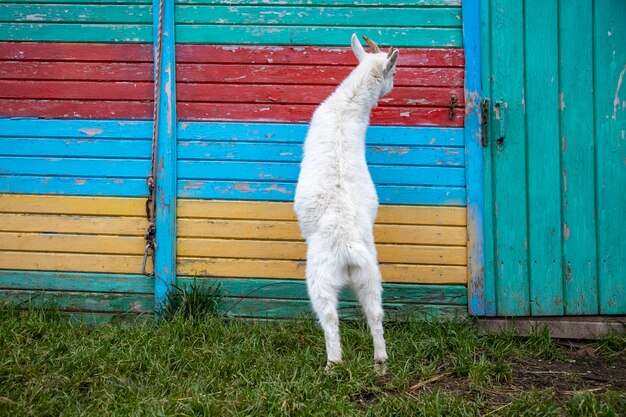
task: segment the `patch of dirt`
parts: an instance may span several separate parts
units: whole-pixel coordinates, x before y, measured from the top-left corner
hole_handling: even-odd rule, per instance
[[[546,360],[530,358],[526,359],[515,358],[511,361],[512,375],[511,380],[488,388],[473,389],[467,378],[454,375],[435,381],[420,388],[428,390],[437,389],[452,394],[462,396],[469,399],[474,399],[479,395],[486,396],[489,403],[504,404],[512,401],[522,393],[534,390],[551,392],[558,399],[566,399],[582,391],[589,391],[595,394],[600,394],[607,391],[616,391],[626,393],[626,355],[619,355],[608,358],[597,353],[590,347],[583,346],[578,348],[562,349],[564,359],[556,360]],[[420,390],[415,390],[411,394],[418,394]]]

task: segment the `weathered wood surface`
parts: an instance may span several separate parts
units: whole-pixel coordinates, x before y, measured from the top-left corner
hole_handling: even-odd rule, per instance
[[[263,44],[343,45],[353,31],[375,32],[398,46],[422,47],[443,46],[461,46],[460,9],[457,3],[419,3],[393,2],[385,3],[337,2],[328,7],[323,3],[298,4],[281,2],[269,3],[250,2],[241,5],[223,1],[210,4],[177,4],[175,37],[181,42],[232,44],[236,43]],[[19,2],[0,5],[0,13],[5,16],[0,26],[0,40],[22,41],[101,42],[118,42],[139,43],[152,41],[152,6],[144,2],[127,4],[112,2],[108,4],[72,1],[60,3],[45,2],[33,4]],[[397,25],[400,18],[403,26]]]
[[[626,314],[626,240],[623,235],[626,225],[626,136],[626,49],[624,39],[626,39],[626,13],[619,13],[623,6],[619,0],[613,0],[606,2],[594,2],[594,83],[595,139],[596,187],[597,255],[600,314]]]
[[[300,315],[310,315],[311,311],[305,284],[302,280],[280,280],[225,278],[195,278],[185,277],[178,280],[180,285],[201,287],[210,285],[219,286],[221,295],[220,310],[232,316],[247,317],[270,317],[289,318]],[[384,283],[383,302],[388,318],[405,317],[410,315],[422,318],[458,318],[467,316],[466,287],[455,285],[394,284]],[[359,318],[361,314],[354,293],[346,288],[340,295],[340,314],[344,317]]]
[[[180,57],[177,64],[178,104],[180,118],[184,120],[221,120],[297,122],[308,122],[315,107],[328,96],[349,73],[356,63],[348,48],[334,48],[329,52],[323,47],[310,46],[302,47],[179,45]],[[62,118],[112,118],[149,119],[152,115],[152,67],[144,45],[104,45],[72,44],[0,43],[0,115],[18,117],[32,116]],[[394,90],[390,96],[382,99],[372,116],[372,124],[401,125],[461,126],[463,122],[463,50],[427,49],[402,49]],[[452,96],[456,99],[454,118],[449,120],[449,106]]]
[[[626,206],[624,172],[624,133],[626,126],[622,84],[626,67],[623,4],[617,1],[596,2],[527,2],[523,11],[521,5],[500,1],[484,2],[489,5],[483,16],[489,29],[487,43],[491,49],[487,60],[492,69],[485,72],[484,84],[489,86],[491,100],[504,100],[500,121],[495,114],[491,120],[489,157],[486,162],[488,215],[486,235],[494,246],[486,245],[487,263],[485,283],[490,292],[489,299],[497,301],[497,315],[569,315],[624,314],[626,306],[624,255],[624,239],[620,237]],[[504,140],[495,143],[501,127],[505,132]]]
[[[304,278],[305,248],[290,204],[285,203],[208,201],[200,200],[179,200],[178,238],[179,258],[178,271],[179,275],[285,278]],[[464,208],[396,206],[381,206],[375,233],[382,273],[386,282],[438,283],[449,283],[462,284],[466,282],[466,234]]]

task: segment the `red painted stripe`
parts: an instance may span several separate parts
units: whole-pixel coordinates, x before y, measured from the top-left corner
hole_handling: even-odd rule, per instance
[[[21,99],[51,99],[78,100],[105,100],[126,101],[130,100],[149,101],[153,96],[153,83],[115,82],[102,82],[82,81],[78,82],[64,81],[36,81],[14,80],[0,80],[0,98]]]
[[[338,66],[266,65],[248,64],[242,63],[238,65],[208,64],[177,64],[177,82],[209,82],[249,84],[308,84],[331,85],[336,86],[351,73],[354,66]],[[397,73],[393,83],[398,86],[454,86],[463,87],[463,68],[402,67],[397,69]]]
[[[230,85],[226,88],[220,84],[179,84],[177,95],[179,102],[263,103],[288,104],[319,104],[335,90],[336,86],[304,85],[246,85],[236,84]],[[448,107],[451,95],[457,97],[457,105],[463,106],[463,89],[456,87],[396,87],[391,94],[380,101],[379,106],[419,106]]]
[[[354,66],[357,62],[349,48],[318,47],[308,46],[278,46],[204,45],[178,44],[176,48],[176,57],[178,63],[230,63],[265,64],[316,65],[347,65]],[[400,48],[399,66],[455,67],[464,68],[464,53],[462,49],[424,48]]]
[[[52,61],[88,61],[111,62],[153,62],[153,50],[152,44],[108,44],[64,43],[48,42],[44,43],[32,42],[0,42],[0,60],[29,60]]]
[[[136,63],[118,62],[114,63],[72,62],[55,61],[51,62],[31,61],[0,61],[0,79],[53,80],[82,80],[105,81],[144,81],[153,82],[153,68],[151,63]]]
[[[316,106],[312,105],[250,104],[198,103],[181,102],[177,106],[177,111],[181,120],[240,121],[281,122],[304,123],[309,121]],[[449,121],[449,112],[447,108],[398,107],[378,107],[373,110],[371,123],[377,125],[416,125],[458,127],[463,125],[463,112],[460,108],[456,110],[453,120]]]
[[[61,100],[26,100],[0,99],[0,115],[14,117],[68,118],[83,118],[106,119],[110,118],[129,119],[152,119],[152,102],[93,101]]]
[[[357,63],[349,48],[249,46],[177,45],[179,114],[181,120],[308,122],[317,104],[325,99]],[[15,42],[0,42],[0,116],[64,118],[63,117],[151,119],[152,75],[152,45],[122,44],[82,44]],[[449,120],[448,104],[452,96],[457,97],[457,106],[463,107],[463,51],[459,49],[402,49],[393,93],[381,101],[380,106],[373,111],[372,120],[373,124],[461,126],[463,122],[462,110],[456,110],[453,120]]]

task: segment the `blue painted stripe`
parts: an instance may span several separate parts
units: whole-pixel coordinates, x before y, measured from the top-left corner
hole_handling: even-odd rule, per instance
[[[151,139],[152,121],[112,120],[96,120],[82,119],[78,120],[68,119],[59,120],[0,118],[0,137],[43,137],[108,138],[143,139]]]
[[[308,129],[308,124],[247,123],[194,122],[180,122],[178,126],[178,138],[183,141],[196,140],[221,141],[233,141],[299,143],[303,142]],[[369,126],[367,133],[366,143],[370,145],[421,146],[449,146],[460,147],[464,146],[463,128],[417,127],[379,126]]]
[[[120,158],[150,158],[151,141],[146,140],[100,139],[52,138],[16,138],[0,138],[0,155],[9,156],[23,156],[32,157],[36,156],[60,158],[69,157]],[[189,160],[279,162],[300,162],[302,155],[302,144],[283,144],[236,142],[178,141],[178,159]],[[405,146],[371,146],[366,147],[366,157],[369,164],[441,166],[449,166],[460,167],[464,165],[465,154],[461,148],[426,146],[415,147]]]
[[[130,159],[126,160],[116,159],[72,158],[28,157],[0,157],[0,173],[7,175],[62,176],[70,176],[96,178],[139,178],[145,181],[150,169],[150,163],[148,159],[140,160]]]
[[[295,183],[275,182],[271,183],[265,182],[204,181],[200,180],[178,180],[178,196],[184,198],[239,200],[288,201],[293,201],[295,189]],[[381,204],[403,204],[446,205],[465,206],[465,187],[409,186],[394,186],[381,185],[376,188]]]
[[[468,285],[469,313],[476,316],[489,315],[495,315],[495,289],[486,285],[484,271],[485,260],[484,251],[484,232],[483,221],[484,205],[483,184],[484,180],[483,161],[483,151],[481,140],[480,102],[482,93],[481,78],[481,0],[464,0],[462,4],[463,33],[466,63],[465,70],[465,110],[464,133],[466,140],[466,161],[468,248]]]
[[[7,193],[80,195],[87,196],[91,195],[100,196],[139,197],[147,197],[146,179],[93,178],[67,177],[33,176],[12,176],[0,175],[0,193]]]
[[[288,144],[227,142],[209,142],[192,141],[179,143],[179,159],[191,159],[225,161],[234,160],[240,161],[273,162],[300,162],[302,155],[302,145]],[[372,164],[407,165],[442,166],[464,166],[464,149],[451,147],[430,147],[424,146],[418,147],[406,146],[375,146],[369,145],[366,149],[366,160]]]
[[[53,138],[34,138],[16,137],[4,138],[0,137],[0,155],[9,156],[35,156],[58,157],[85,157],[108,158],[150,158],[151,148],[151,139],[141,139],[133,140],[112,138],[108,139],[79,138],[75,137]]]

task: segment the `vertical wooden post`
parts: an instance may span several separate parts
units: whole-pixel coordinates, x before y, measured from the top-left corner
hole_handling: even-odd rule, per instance
[[[160,68],[155,68],[155,80],[158,70],[161,78],[160,95],[160,104],[159,136],[156,197],[156,253],[154,270],[155,284],[155,311],[160,311],[167,301],[167,295],[169,290],[175,282],[176,278],[176,183],[177,176],[176,165],[177,156],[176,151],[176,93],[174,0],[163,0],[162,47],[162,58]],[[159,0],[153,0],[153,25],[155,56],[158,45]]]
[[[483,152],[481,140],[481,69],[481,49],[480,0],[464,0],[462,4],[463,28],[463,40],[465,51],[465,104],[466,108],[464,128],[466,160],[467,206],[468,248],[468,293],[469,311],[471,315],[481,316],[486,314],[484,287],[484,241],[483,218],[484,205],[483,194]]]

